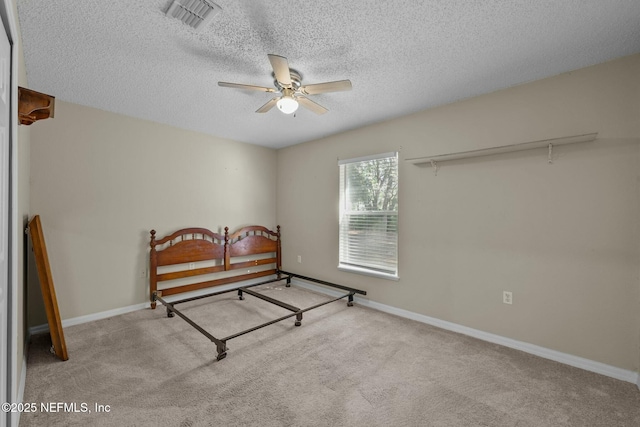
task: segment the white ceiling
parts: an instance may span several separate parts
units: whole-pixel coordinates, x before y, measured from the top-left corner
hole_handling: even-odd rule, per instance
[[[640,0],[325,0],[303,1],[279,0],[214,0],[223,10],[200,32],[164,15],[172,0],[18,0],[18,8],[29,87],[67,101],[239,141],[276,148],[292,145],[447,103],[640,52]],[[353,85],[352,91],[315,95],[310,98],[329,109],[322,117],[300,107],[295,117],[285,115],[275,108],[264,114],[255,113],[273,94],[218,87],[218,80],[273,87],[272,71],[267,54],[277,54],[288,58],[290,67],[302,73],[303,85],[350,78]]]

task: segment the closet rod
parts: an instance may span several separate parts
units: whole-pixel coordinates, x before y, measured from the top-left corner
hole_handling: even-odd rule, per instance
[[[552,146],[569,144],[594,141],[599,133],[590,133],[588,134],[578,135],[558,138],[536,141],[508,145],[496,147],[474,150],[439,155],[424,157],[409,158],[404,161],[417,165],[422,165],[431,166],[439,162],[475,157],[486,156],[511,152],[547,147],[551,144]]]

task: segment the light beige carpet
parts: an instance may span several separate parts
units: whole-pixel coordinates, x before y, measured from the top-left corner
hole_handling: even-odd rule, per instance
[[[50,354],[47,336],[35,337],[29,351],[24,403],[60,402],[75,403],[80,411],[85,403],[90,412],[25,413],[21,417],[20,426],[453,426],[640,426],[640,393],[634,385],[384,313],[339,301],[306,313],[301,327],[295,327],[293,318],[230,341],[228,357],[221,362],[215,361],[215,345],[178,317],[167,319],[164,308],[144,310],[64,329],[70,360],[61,363]],[[222,337],[288,313],[282,309],[248,295],[240,302],[233,293],[178,306],[216,336]],[[328,297],[295,287],[264,285],[260,291],[303,308]],[[95,405],[109,405],[110,412],[95,413]]]

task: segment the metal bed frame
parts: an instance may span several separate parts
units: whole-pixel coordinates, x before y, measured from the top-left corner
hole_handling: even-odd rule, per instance
[[[303,317],[303,313],[336,301],[346,298],[348,298],[347,306],[352,306],[355,294],[367,295],[365,291],[360,290],[284,271],[278,271],[278,278],[264,281],[254,284],[242,286],[228,290],[210,293],[204,295],[187,298],[172,302],[168,302],[161,297],[162,290],[154,292],[154,301],[159,301],[167,308],[167,317],[172,317],[176,314],[201,333],[216,345],[217,353],[217,360],[221,360],[225,358],[228,350],[227,345],[227,341],[295,316],[296,317],[295,326],[301,326],[301,322]],[[240,300],[244,300],[243,294],[245,293],[291,311],[292,313],[230,335],[223,338],[217,338],[203,328],[174,306],[178,304],[192,301],[236,291]],[[290,287],[292,276],[301,279],[348,291],[348,293],[306,308],[299,308],[289,304],[254,291],[249,288],[280,281],[286,280],[286,286]],[[280,277],[282,273],[285,277]]]
[[[250,226],[231,234],[226,227],[224,236],[199,228],[182,229],[156,242],[155,231],[151,230],[151,250],[150,257],[151,271],[150,278],[151,308],[155,308],[158,301],[165,306],[168,318],[177,315],[215,344],[218,362],[227,356],[227,341],[295,316],[295,326],[301,326],[303,313],[342,299],[347,298],[347,306],[352,306],[355,294],[366,295],[365,291],[281,270],[280,265],[280,227],[274,232],[260,226]],[[222,338],[216,337],[190,318],[175,306],[179,304],[237,291],[239,300],[244,300],[244,293],[291,311],[291,313]],[[290,287],[292,277],[343,290],[348,293],[305,308],[300,308],[250,289],[262,285],[286,280],[286,287]],[[245,274],[163,290],[157,290],[157,281],[162,280],[169,280],[221,271],[230,271],[237,268],[243,268],[249,265],[263,265],[270,262],[275,263],[276,269],[262,272]],[[163,296],[209,287],[274,274],[278,277],[255,283],[169,302]],[[211,259],[224,259],[224,266],[166,274],[158,274],[158,266],[167,265],[184,264]],[[259,254],[274,251],[275,257],[257,261],[242,262],[237,264],[230,262],[230,254],[238,255]],[[166,260],[158,255],[156,246],[168,242],[171,250]],[[238,244],[240,249],[232,249],[233,244]],[[182,237],[190,235],[189,240]],[[224,245],[215,241],[224,241]],[[174,248],[173,240],[177,241]],[[201,240],[195,236],[202,236]]]

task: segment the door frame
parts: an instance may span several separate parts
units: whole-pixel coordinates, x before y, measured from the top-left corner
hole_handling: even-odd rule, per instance
[[[7,397],[9,402],[20,403],[23,397],[18,395],[18,363],[17,358],[18,336],[18,256],[18,239],[22,238],[22,230],[17,230],[21,226],[18,217],[18,205],[17,142],[17,80],[18,76],[17,63],[17,51],[16,46],[18,42],[17,21],[14,0],[0,0],[0,17],[4,25],[11,48],[10,83],[10,99],[9,166],[9,195],[8,270],[7,319],[8,329],[7,337],[8,341],[7,368]],[[0,421],[0,426],[18,426],[19,414],[8,412]],[[27,366],[23,366],[23,371]]]

